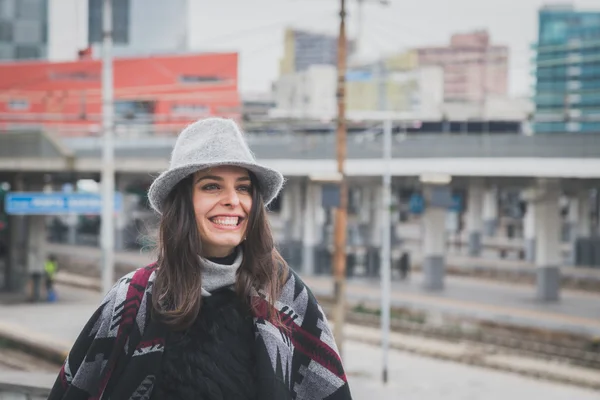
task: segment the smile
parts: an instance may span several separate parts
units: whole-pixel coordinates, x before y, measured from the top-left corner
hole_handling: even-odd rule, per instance
[[[240,225],[243,220],[243,218],[238,216],[218,216],[210,218],[209,219],[213,224],[225,227],[235,227]]]

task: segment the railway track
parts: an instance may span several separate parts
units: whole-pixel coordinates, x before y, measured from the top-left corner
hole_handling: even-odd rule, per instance
[[[421,315],[412,315],[406,314],[400,318],[392,313],[390,325],[391,331],[453,342],[467,342],[479,346],[485,346],[488,352],[521,355],[550,361],[570,364],[600,371],[600,341],[595,342],[589,338],[562,335],[558,336],[553,333],[497,325],[468,323],[469,328],[463,328],[459,322],[453,324],[431,325],[421,322],[413,322],[423,318]],[[363,309],[362,311],[348,310],[346,320],[354,324],[375,327],[380,327],[381,322],[376,310]],[[333,306],[333,299],[319,297],[319,301],[325,311],[329,316]]]

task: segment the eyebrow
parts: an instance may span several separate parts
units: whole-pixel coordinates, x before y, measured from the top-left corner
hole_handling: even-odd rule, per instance
[[[222,177],[214,175],[206,175],[200,177],[195,180],[194,184],[196,184],[202,181],[203,180],[210,180],[221,181],[225,180]],[[244,177],[240,177],[235,181],[240,182],[245,182],[250,181],[250,177],[246,176],[242,176]]]

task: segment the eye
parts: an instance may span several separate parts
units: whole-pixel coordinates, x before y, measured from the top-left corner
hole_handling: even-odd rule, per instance
[[[202,185],[202,190],[208,191],[217,190],[219,189],[219,185],[215,183],[210,183],[203,186]]]
[[[249,193],[253,192],[252,191],[252,186],[250,185],[243,185],[238,187],[238,190]]]

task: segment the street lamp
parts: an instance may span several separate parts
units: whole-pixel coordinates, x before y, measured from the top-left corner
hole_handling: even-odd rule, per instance
[[[112,0],[103,0],[103,17],[102,74],[102,119],[103,137],[101,183],[102,210],[101,217],[102,277],[102,290],[106,294],[113,285],[114,263],[114,197],[115,193],[114,186],[114,138],[113,125],[114,121],[113,86],[112,32]]]

